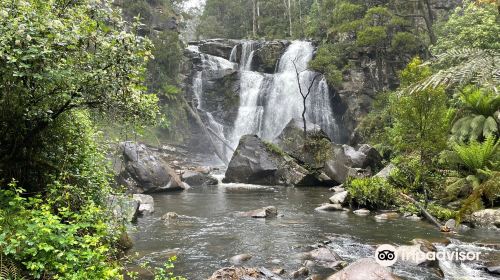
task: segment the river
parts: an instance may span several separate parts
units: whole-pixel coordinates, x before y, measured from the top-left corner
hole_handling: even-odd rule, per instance
[[[484,248],[469,244],[468,242],[500,243],[500,235],[498,231],[472,229],[457,235],[451,235],[438,232],[432,225],[422,221],[412,221],[404,218],[388,221],[376,221],[373,216],[361,217],[348,212],[318,212],[313,209],[326,201],[333,194],[328,189],[322,188],[267,187],[236,184],[219,184],[219,186],[193,188],[187,191],[159,194],[155,195],[155,211],[153,215],[139,218],[133,236],[136,244],[130,253],[137,256],[136,263],[148,261],[159,266],[169,255],[177,254],[178,260],[175,264],[175,273],[194,280],[207,278],[218,269],[230,265],[229,258],[238,254],[248,253],[254,257],[245,266],[284,267],[288,272],[298,269],[303,262],[298,254],[311,250],[311,245],[330,240],[328,246],[348,262],[364,257],[373,256],[376,244],[408,244],[413,238],[423,238],[434,242],[450,238],[452,242],[448,247],[438,245],[438,250],[446,250],[459,247],[465,250],[481,250],[483,259],[500,259],[500,251]],[[440,262],[447,279],[495,279],[479,269],[472,263]],[[395,265],[394,272],[398,275],[408,279],[440,279],[430,269],[401,265]],[[271,205],[276,206],[281,217],[270,219],[256,219],[237,216],[238,211],[248,211]],[[167,212],[175,212],[179,214],[179,219],[164,221],[160,218]],[[313,272],[325,276],[332,274],[334,270],[317,268],[313,268]]]

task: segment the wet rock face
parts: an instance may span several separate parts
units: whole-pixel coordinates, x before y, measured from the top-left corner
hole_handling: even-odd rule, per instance
[[[327,278],[327,280],[390,280],[399,280],[400,278],[393,274],[386,268],[380,265],[372,258],[365,258],[357,261],[351,264],[345,268],[338,272]]]
[[[159,153],[143,144],[139,144],[134,142],[124,142],[120,144],[123,154],[123,162],[124,168],[118,176],[118,183],[125,185],[128,189],[128,193],[150,193],[175,190],[183,190],[185,186],[181,179],[169,165],[160,157]]]
[[[204,53],[228,59],[230,58],[230,55],[233,48],[237,43],[236,41],[223,39],[215,39],[213,40],[209,40],[200,42],[199,47],[200,51]]]
[[[359,178],[370,177],[377,168],[381,167],[382,157],[374,148],[366,144],[362,145],[357,149],[347,145],[334,145],[332,156],[325,164],[324,172],[332,179],[338,183],[344,183],[348,177]]]
[[[286,49],[288,43],[279,41],[271,41],[262,43],[254,53],[252,64],[252,70],[264,73],[268,73],[271,74],[275,73],[276,68],[280,58]]]
[[[282,152],[275,150],[265,143],[255,135],[246,135],[241,138],[238,146],[230,162],[223,181],[227,183],[242,183],[266,185],[314,185],[319,182],[314,175],[298,164],[291,158]]]

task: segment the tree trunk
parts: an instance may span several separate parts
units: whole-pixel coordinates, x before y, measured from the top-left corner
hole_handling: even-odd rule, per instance
[[[306,98],[303,98],[303,110],[302,115],[303,125],[303,129],[304,141],[307,137],[307,131],[306,114]]]
[[[202,130],[205,135],[214,149],[214,151],[219,158],[227,165],[230,164],[228,160],[223,153],[223,152],[219,151],[218,147],[215,144],[210,134],[210,132],[205,125],[201,119],[199,115],[188,103],[185,99],[184,97],[181,97],[186,107],[188,112],[193,118],[197,124]]]
[[[252,0],[252,13],[253,17],[252,26],[252,33],[254,38],[256,38],[257,25],[256,20],[257,22],[257,5],[256,0]]]
[[[419,3],[420,9],[422,13],[424,19],[431,43],[432,44],[436,44],[437,40],[436,36],[433,30],[433,25],[434,21],[432,13],[431,5],[429,0],[421,0]]]
[[[291,0],[288,0],[288,11],[289,27],[289,31],[290,37],[293,37],[292,25],[291,8]]]

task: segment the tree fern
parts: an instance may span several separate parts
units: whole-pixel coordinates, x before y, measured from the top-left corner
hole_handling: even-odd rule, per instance
[[[442,86],[447,88],[460,86],[470,84],[478,84],[492,89],[496,89],[500,83],[500,68],[497,66],[500,65],[500,53],[496,50],[462,48],[464,49],[451,49],[437,56],[432,60],[427,63],[433,65],[437,72],[407,89],[413,92],[421,91],[428,88],[436,88]]]
[[[490,136],[482,143],[475,140],[470,141],[470,143],[466,144],[454,144],[453,149],[460,159],[463,166],[467,167],[470,171],[476,172],[476,171],[494,165],[493,161],[498,161],[498,146],[499,142],[496,137]]]

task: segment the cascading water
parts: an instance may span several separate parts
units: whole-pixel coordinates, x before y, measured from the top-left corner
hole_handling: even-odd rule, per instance
[[[192,83],[192,88],[195,100],[196,108],[204,114],[208,122],[208,126],[212,132],[216,133],[220,139],[224,139],[225,137],[223,125],[216,121],[212,114],[204,108],[203,93],[203,81],[210,79],[223,77],[236,69],[237,65],[225,59],[207,54],[200,53],[198,46],[188,46],[188,50],[199,54],[202,62],[202,70],[195,73]],[[224,154],[230,154],[225,145],[216,139],[215,140],[216,148]]]
[[[306,91],[311,85],[311,92],[306,102],[307,109],[306,120],[311,123],[319,125],[332,140],[338,140],[338,129],[331,106],[328,88],[324,77],[315,78],[318,73],[308,70],[308,64],[313,57],[314,47],[310,42],[300,41],[294,41],[287,49],[280,59],[275,74],[267,74],[251,71],[252,62],[258,42],[250,41],[244,41],[232,49],[229,60],[201,53],[202,65],[202,71],[197,72],[193,79],[193,87],[194,95],[198,100],[198,109],[204,112],[203,99],[203,81],[220,78],[235,70],[237,65],[233,62],[239,61],[239,72],[240,84],[238,113],[232,131],[224,131],[223,126],[215,121],[213,117],[207,112],[209,124],[213,131],[217,131],[220,137],[227,140],[233,148],[237,147],[240,137],[247,134],[256,134],[267,140],[274,140],[292,119],[301,119],[303,107],[303,100],[299,90],[295,66],[299,74],[302,90]],[[221,144],[221,148],[229,159],[233,154]],[[197,47],[189,46],[190,51],[199,52]],[[241,55],[239,52],[241,46]]]
[[[244,43],[242,49],[242,57],[240,66],[241,72],[240,103],[238,115],[231,138],[231,142],[235,147],[240,137],[245,134],[256,134],[265,139],[272,140],[277,137],[292,118],[300,119],[303,108],[303,100],[299,90],[295,66],[299,73],[301,85],[304,91],[311,85],[317,73],[307,70],[308,63],[312,59],[314,48],[311,42],[295,41],[288,48],[279,61],[277,74],[269,75],[249,71],[253,54],[252,43]],[[325,81],[322,77],[315,80],[311,89],[311,93],[306,102],[307,112],[306,121],[319,125],[331,139],[338,139],[338,128],[331,108],[328,88]]]

